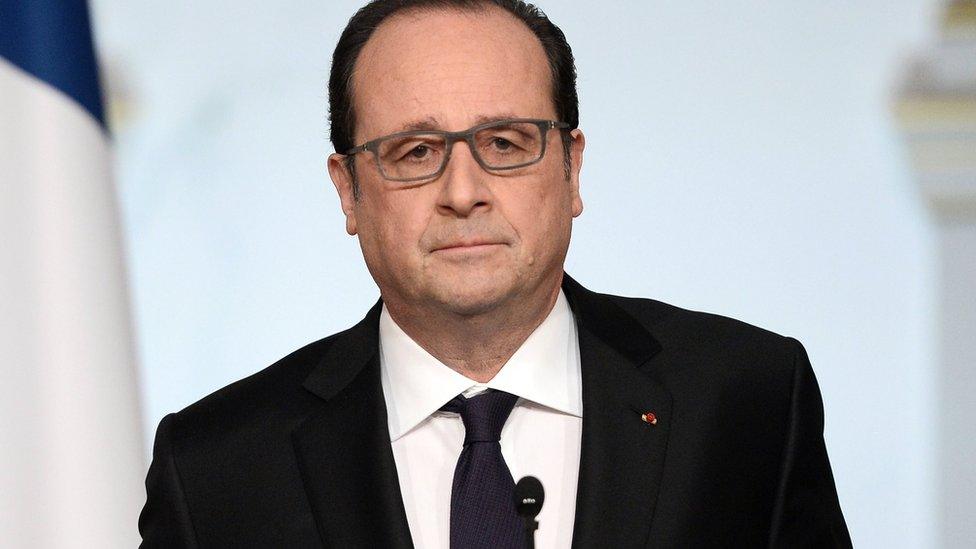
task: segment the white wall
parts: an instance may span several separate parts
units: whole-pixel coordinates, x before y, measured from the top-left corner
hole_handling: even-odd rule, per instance
[[[933,236],[921,202],[917,199],[888,108],[905,58],[934,35],[938,0],[613,2],[539,0],[574,46],[580,75],[582,126],[588,138],[582,187],[586,209],[576,226],[567,270],[592,289],[650,297],[733,316],[798,338],[806,344],[822,386],[827,412],[827,440],[843,506],[857,547],[934,547],[932,435]],[[121,119],[116,138],[142,365],[147,440],[164,412],[175,410],[305,344],[356,322],[378,295],[352,238],[345,235],[339,208],[324,166],[328,154],[326,80],[334,41],[359,1],[143,3],[94,0],[96,30]]]

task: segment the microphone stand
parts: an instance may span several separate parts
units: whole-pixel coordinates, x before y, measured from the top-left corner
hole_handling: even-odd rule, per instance
[[[527,517],[523,517],[525,540],[525,549],[535,549],[534,540],[534,533],[538,528],[539,522],[533,518]]]

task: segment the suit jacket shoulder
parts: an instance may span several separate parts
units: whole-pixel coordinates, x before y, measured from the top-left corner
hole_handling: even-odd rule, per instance
[[[636,331],[629,338],[644,337],[660,347],[646,371],[674,391],[718,391],[725,387],[766,406],[773,405],[786,412],[797,365],[809,367],[805,350],[797,340],[735,319],[715,314],[689,310],[651,299],[603,294],[596,294],[617,306],[643,327],[643,333]]]
[[[851,541],[841,512],[823,438],[823,410],[820,392],[805,350],[798,341],[743,322],[713,314],[691,311],[649,299],[596,294],[577,286],[574,290],[585,316],[577,318],[582,333],[590,332],[624,356],[629,356],[641,374],[659,387],[656,400],[665,410],[666,432],[657,431],[666,446],[656,502],[646,510],[652,514],[647,546],[713,546],[826,547],[850,547]],[[626,445],[638,435],[635,430],[603,443]],[[641,459],[620,448],[614,461],[618,463]],[[637,473],[615,487],[616,491],[626,493]],[[604,370],[592,363],[604,362],[612,355],[606,354],[591,362],[590,369]],[[654,405],[650,387],[642,401]],[[584,376],[584,417],[587,417],[586,386]],[[600,386],[599,378],[591,375],[590,386]],[[599,448],[592,448],[590,455],[599,456]],[[623,389],[618,382],[609,392]],[[603,505],[610,505],[614,498],[607,497]],[[628,318],[641,328],[628,326]],[[639,546],[634,538],[625,544]]]
[[[302,383],[314,366],[320,362],[334,343],[345,332],[341,332],[309,344],[289,354],[258,372],[225,386],[174,414],[172,436],[179,440],[196,439],[215,443],[227,435],[236,436],[240,430],[257,428],[262,424],[279,422],[291,411],[301,413],[305,401],[312,397],[302,388]]]
[[[713,353],[730,354],[747,353],[751,351],[780,352],[789,358],[796,350],[798,343],[795,339],[731,318],[711,313],[688,310],[653,299],[608,295],[606,296],[640,322],[664,347],[679,348],[704,354]],[[767,356],[755,358],[773,358]]]
[[[349,377],[348,364],[340,356],[369,335],[369,317],[379,310],[374,308],[363,322],[353,328],[306,345],[259,372],[231,384],[164,418],[157,430],[152,463],[146,481],[148,497],[139,521],[145,547],[256,546],[320,547],[321,543],[302,474],[296,459],[293,436],[308,419],[320,413],[327,403],[304,385],[319,378],[311,374],[317,369],[330,380]]]

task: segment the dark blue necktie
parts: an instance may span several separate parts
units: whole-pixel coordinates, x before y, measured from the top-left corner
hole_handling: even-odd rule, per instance
[[[525,547],[521,521],[516,512],[513,500],[514,480],[502,456],[499,442],[501,431],[518,398],[508,393],[490,389],[469,399],[459,395],[443,406],[442,410],[459,413],[465,427],[464,446],[457,463],[453,480],[450,520],[450,545],[452,549],[504,549]]]

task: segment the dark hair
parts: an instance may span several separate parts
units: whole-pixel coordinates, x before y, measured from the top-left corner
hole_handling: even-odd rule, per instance
[[[330,125],[330,138],[337,152],[344,153],[354,147],[353,138],[355,119],[351,90],[352,78],[359,53],[380,24],[397,12],[414,9],[454,9],[471,11],[482,10],[492,6],[503,9],[524,23],[540,41],[546,54],[552,75],[552,96],[558,119],[574,129],[579,124],[578,97],[576,87],[576,71],[572,51],[563,33],[539,8],[520,0],[372,0],[358,11],[350,20],[340,37],[334,52],[329,83]],[[567,170],[569,162],[568,131],[562,131]],[[354,191],[358,193],[354,175]]]

